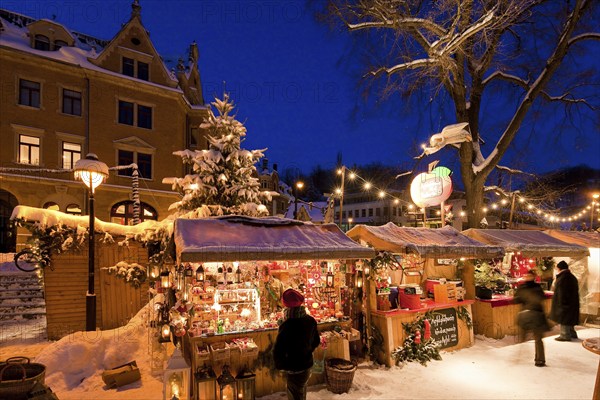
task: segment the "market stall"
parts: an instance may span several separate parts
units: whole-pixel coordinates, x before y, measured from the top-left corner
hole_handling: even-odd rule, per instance
[[[548,230],[544,232],[551,236],[568,243],[579,245],[588,248],[589,252],[589,256],[576,258],[566,258],[565,261],[569,264],[571,272],[576,276],[579,282],[579,291],[582,317],[584,321],[600,321],[600,233],[596,232],[570,231],[554,230]]]
[[[507,291],[501,294],[495,294],[488,299],[478,298],[473,307],[475,323],[475,334],[481,334],[493,338],[502,338],[506,335],[518,335],[518,328],[516,322],[516,317],[521,307],[512,301],[512,293],[519,283],[520,278],[530,269],[537,269],[541,278],[541,282],[547,289],[551,288],[556,257],[569,257],[580,258],[589,255],[588,249],[582,246],[564,242],[541,231],[523,230],[468,229],[463,232],[466,236],[487,244],[501,247],[505,250],[506,254],[502,262],[494,266],[505,278]],[[551,302],[552,292],[546,289],[545,312],[549,312]]]
[[[504,254],[501,248],[482,244],[463,235],[452,227],[436,229],[401,227],[391,223],[381,226],[357,225],[346,234],[361,244],[367,244],[379,251],[385,251],[392,255],[388,260],[381,260],[382,267],[368,272],[370,276],[368,290],[371,323],[381,335],[382,347],[378,355],[379,361],[389,366],[395,362],[395,354],[410,340],[426,341],[432,338],[445,350],[454,350],[470,346],[473,342],[473,328],[471,318],[471,307],[474,296],[474,288],[472,274],[467,273],[471,259],[500,257]],[[405,324],[429,327],[421,332],[405,332]]]
[[[370,259],[375,255],[373,250],[359,245],[348,238],[334,224],[318,225],[280,218],[252,218],[236,216],[228,216],[204,219],[180,219],[175,222],[174,233],[178,271],[175,277],[177,290],[177,304],[170,310],[180,310],[182,315],[171,312],[170,323],[178,318],[186,319],[176,336],[181,336],[185,355],[189,360],[193,371],[211,367],[215,376],[223,376],[227,368],[233,377],[251,376],[256,389],[251,397],[238,385],[238,392],[224,391],[222,397],[251,398],[285,390],[284,380],[273,367],[271,352],[283,314],[280,296],[285,288],[293,287],[304,293],[307,310],[318,322],[322,345],[315,353],[315,372],[321,372],[325,358],[335,357],[349,359],[349,341],[360,337],[352,328],[349,309],[353,290],[352,273],[356,259]],[[314,374],[309,384],[323,382],[323,374]]]

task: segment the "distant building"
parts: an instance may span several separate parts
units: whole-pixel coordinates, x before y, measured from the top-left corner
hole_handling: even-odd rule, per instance
[[[270,192],[272,198],[270,203],[265,205],[268,209],[270,215],[277,216],[284,216],[292,197],[289,193],[289,187],[280,181],[277,169],[277,164],[273,164],[272,170],[270,169],[268,160],[265,156],[261,161],[261,166],[257,170],[261,191],[266,191]]]
[[[72,172],[56,173],[49,170],[71,169],[76,161],[91,151],[110,167],[134,163],[138,165],[141,178],[139,187],[142,206],[142,219],[161,219],[168,216],[168,206],[180,197],[161,182],[164,177],[184,175],[182,161],[171,153],[183,149],[206,149],[207,141],[199,125],[207,115],[198,68],[199,52],[195,42],[189,46],[188,60],[180,60],[173,70],[169,69],[157,52],[141,19],[141,6],[134,0],[130,18],[111,40],[103,40],[73,31],[53,20],[37,20],[6,10],[0,10],[0,83],[2,90],[0,101],[0,252],[15,251],[14,235],[8,226],[8,219],[14,207],[19,204],[52,209],[75,214],[85,213],[87,201],[83,183],[74,181]],[[132,222],[131,170],[112,171],[106,183],[99,187],[96,194],[96,214],[99,219],[126,224]]]

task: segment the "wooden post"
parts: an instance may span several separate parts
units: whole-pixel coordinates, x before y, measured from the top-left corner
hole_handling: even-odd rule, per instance
[[[442,201],[440,205],[441,225],[443,228],[445,225],[445,216],[444,201]]]
[[[342,229],[343,219],[343,203],[344,195],[345,175],[345,166],[341,166],[341,186],[340,191],[341,189],[340,198],[339,221],[339,225],[340,229]]]
[[[515,206],[516,195],[513,192],[512,197],[511,208],[509,217],[509,221],[508,225],[509,229],[512,229],[513,225],[513,218]]]

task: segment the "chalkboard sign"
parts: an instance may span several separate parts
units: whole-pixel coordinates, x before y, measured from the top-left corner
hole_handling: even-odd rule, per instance
[[[431,325],[431,336],[436,342],[440,344],[440,348],[445,348],[454,346],[458,344],[458,329],[456,308],[448,308],[434,311],[430,321]]]

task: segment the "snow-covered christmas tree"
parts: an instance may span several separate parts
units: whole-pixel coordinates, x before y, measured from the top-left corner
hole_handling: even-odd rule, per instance
[[[246,127],[232,115],[234,106],[226,93],[223,100],[217,99],[212,104],[217,111],[217,116],[210,108],[209,115],[200,126],[208,131],[209,150],[184,150],[173,153],[181,157],[184,164],[192,165],[192,173],[180,178],[166,178],[163,182],[172,184],[173,189],[178,191],[182,196],[181,200],[172,204],[169,209],[174,210],[177,217],[194,218],[234,214],[252,216],[261,216],[268,215],[268,211],[261,201],[270,201],[270,193],[260,191],[260,185],[257,177],[255,165],[264,155],[264,150],[245,150],[240,147],[246,135]]]

